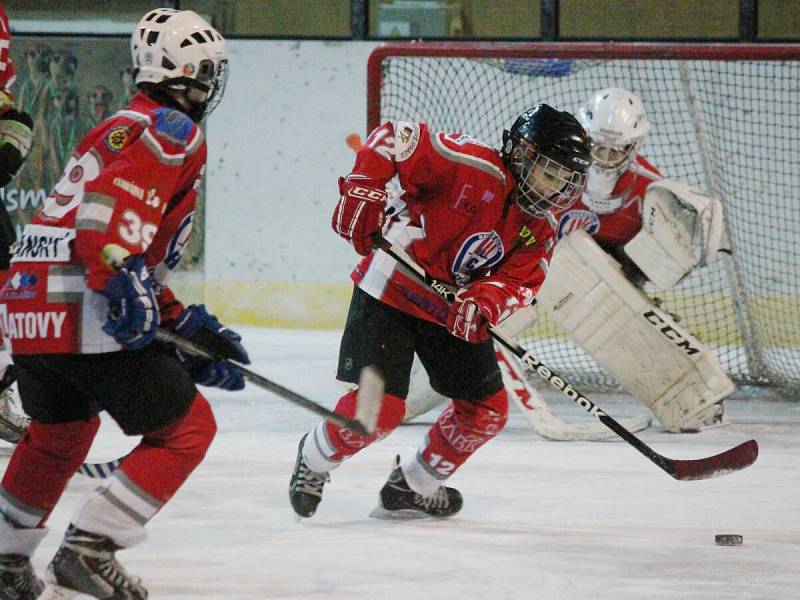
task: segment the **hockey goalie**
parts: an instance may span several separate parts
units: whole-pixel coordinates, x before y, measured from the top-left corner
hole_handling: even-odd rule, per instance
[[[559,239],[545,284],[538,298],[540,304],[561,327],[585,351],[617,379],[628,392],[646,404],[670,432],[694,431],[722,422],[722,400],[735,389],[712,352],[641,291],[648,280],[661,292],[672,288],[692,270],[709,264],[718,253],[723,230],[722,203],[686,184],[662,178],[656,169],[638,152],[651,127],[638,95],[616,87],[597,91],[578,113],[581,121],[593,141],[593,163],[582,200],[560,216],[558,228]]]

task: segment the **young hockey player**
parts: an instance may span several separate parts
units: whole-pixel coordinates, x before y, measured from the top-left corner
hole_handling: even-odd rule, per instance
[[[595,92],[578,112],[578,118],[592,140],[592,161],[584,193],[574,205],[559,215],[556,231],[558,241],[547,282],[540,291],[538,308],[512,325],[502,324],[510,335],[515,335],[536,320],[538,311],[545,310],[590,355],[649,408],[667,429],[674,432],[695,431],[722,422],[723,399],[733,391],[733,385],[710,350],[640,291],[649,279],[662,290],[668,289],[699,264],[706,264],[715,254],[721,230],[722,213],[719,201],[678,182],[665,180],[639,151],[651,128],[639,96],[625,89],[610,88]],[[448,400],[431,389],[419,368],[413,373],[408,419]],[[600,334],[591,322],[592,316],[601,314],[612,295],[615,302],[637,307],[616,325],[610,318],[599,319],[596,325],[607,328]],[[605,279],[595,282],[614,293],[590,293],[594,288],[587,283],[602,272],[617,280],[617,284]],[[625,277],[614,277],[615,269],[606,270],[609,256],[621,266]],[[701,238],[703,247],[699,253],[692,246],[695,238]],[[608,314],[623,314],[608,303]],[[572,234],[584,230],[591,238]],[[598,340],[604,340],[598,348],[591,345]],[[654,362],[653,355],[658,352],[661,358]]]
[[[194,12],[159,8],[144,15],[130,39],[137,93],[128,106],[91,130],[77,146],[60,180],[17,244],[10,275],[28,278],[31,295],[6,300],[0,317],[6,336],[11,337],[22,405],[33,421],[18,444],[0,485],[0,599],[34,599],[42,588],[29,561],[46,532],[45,523],[73,473],[86,456],[99,425],[98,412],[106,410],[126,434],[141,436],[141,441],[115,473],[77,508],[60,548],[47,569],[45,598],[71,598],[81,594],[97,598],[142,599],[148,595],[140,580],[128,574],[115,559],[115,552],[143,541],[146,523],[169,501],[203,457],[215,434],[215,423],[210,407],[195,383],[240,390],[244,384],[241,374],[220,362],[189,361],[166,346],[152,342],[159,324],[213,349],[218,355],[249,362],[238,335],[223,327],[201,304],[183,308],[167,287],[169,275],[176,268],[190,232],[199,183],[205,167],[206,145],[200,124],[222,98],[227,73],[224,40],[216,30]]]
[[[574,116],[541,104],[521,115],[504,135],[501,152],[464,134],[431,132],[425,123],[386,123],[374,130],[358,153],[352,173],[339,180],[340,200],[333,213],[332,228],[365,257],[353,272],[354,290],[340,350],[337,379],[354,385],[363,367],[374,364],[385,374],[385,393],[376,433],[367,438],[324,420],[302,437],[288,495],[296,513],[305,518],[314,515],[330,471],[371,443],[386,436],[402,422],[413,356],[417,354],[426,368],[433,388],[452,400],[425,437],[417,453],[401,464],[399,455],[380,494],[381,514],[413,513],[445,518],[458,512],[463,504],[460,492],[442,484],[482,445],[496,435],[506,423],[508,402],[487,326],[530,304],[545,275],[554,240],[555,213],[570,206],[580,195],[590,161],[589,139]],[[429,274],[458,291],[452,306],[397,267],[396,261],[374,246],[373,234],[381,232],[386,217],[385,238],[409,253]],[[387,207],[386,183],[396,175],[404,191],[400,200]],[[347,416],[354,415],[355,390],[341,397],[335,410]]]

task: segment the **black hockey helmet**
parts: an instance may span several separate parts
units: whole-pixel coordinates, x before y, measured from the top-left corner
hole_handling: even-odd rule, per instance
[[[539,104],[518,117],[510,129],[503,132],[503,147],[501,152],[506,166],[512,173],[517,183],[516,200],[521,209],[532,216],[541,217],[549,210],[563,210],[572,205],[582,193],[586,180],[586,174],[591,163],[591,148],[590,139],[576,118],[566,111],[558,111],[546,104]]]

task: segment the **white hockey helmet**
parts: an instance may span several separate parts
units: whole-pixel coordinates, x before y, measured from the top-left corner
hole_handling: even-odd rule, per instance
[[[179,89],[196,88],[206,93],[202,116],[207,116],[216,106],[224,93],[228,73],[224,38],[204,19],[194,11],[159,8],[150,11],[140,20],[131,38],[131,48],[135,84],[161,84],[165,82],[170,88]]]
[[[594,93],[578,112],[578,119],[592,140],[594,165],[612,169],[631,156],[641,143],[650,130],[650,124],[646,117],[644,107],[638,95],[622,88],[607,88]],[[594,156],[596,147],[599,151],[600,156]],[[611,148],[616,152],[608,152]]]

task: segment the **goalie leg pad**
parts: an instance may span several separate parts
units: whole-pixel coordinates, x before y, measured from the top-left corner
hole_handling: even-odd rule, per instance
[[[451,475],[473,454],[484,444],[497,435],[505,426],[508,416],[508,397],[506,389],[502,389],[479,402],[456,399],[446,408],[429,431],[422,443],[414,460],[402,467],[412,488],[424,495],[435,492],[439,485]]]
[[[547,278],[538,295],[538,301],[577,344],[618,380],[629,393],[645,403],[668,430],[697,429],[707,420],[713,405],[732,393],[734,386],[710,351],[626,279],[619,265],[610,257],[583,231],[577,231],[564,238],[556,247]]]
[[[415,357],[412,365],[408,396],[405,401],[405,416],[402,422],[408,422],[420,415],[427,413],[437,406],[442,405],[450,401],[450,399],[436,391],[431,387],[427,373],[418,357]]]

